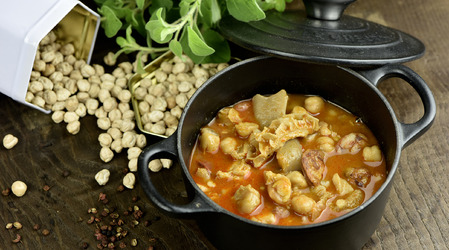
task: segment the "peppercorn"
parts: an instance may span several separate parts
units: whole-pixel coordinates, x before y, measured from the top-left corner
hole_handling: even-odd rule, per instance
[[[49,191],[50,190],[50,186],[48,185],[44,185],[43,190],[45,191]]]
[[[121,242],[119,245],[119,246],[121,249],[126,248],[126,243],[125,242]]]
[[[33,229],[37,231],[38,230],[40,229],[40,225],[39,224],[35,224],[33,227]]]

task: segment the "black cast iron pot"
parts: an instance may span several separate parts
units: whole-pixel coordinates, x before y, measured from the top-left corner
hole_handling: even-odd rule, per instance
[[[431,92],[425,82],[412,70],[402,65],[393,64],[365,71],[356,71],[347,68],[289,61],[267,56],[260,56],[234,64],[208,80],[192,97],[185,108],[179,123],[178,130],[168,138],[145,148],[139,157],[138,164],[139,181],[151,201],[162,210],[174,216],[186,216],[196,219],[201,229],[212,243],[219,249],[360,249],[369,239],[378,225],[383,214],[399,161],[401,150],[421,135],[432,125],[436,112],[435,102]],[[289,93],[318,95],[345,108],[363,120],[375,134],[385,155],[389,173],[386,181],[373,197],[354,210],[342,216],[329,221],[303,226],[279,226],[263,224],[245,219],[229,212],[216,204],[201,191],[190,176],[188,169],[191,152],[201,127],[207,124],[221,108],[252,97],[256,94],[272,94],[284,89]],[[176,205],[165,199],[154,186],[148,168],[149,161],[158,158],[168,158],[179,161],[188,186],[193,190],[192,202],[185,205]],[[425,111],[423,117],[413,124],[403,124],[398,121],[392,108],[376,86],[381,80],[397,76],[408,82],[420,95]]]

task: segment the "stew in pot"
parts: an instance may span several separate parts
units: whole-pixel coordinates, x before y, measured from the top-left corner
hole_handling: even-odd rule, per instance
[[[232,106],[221,109],[213,120],[202,128],[191,157],[189,170],[195,182],[212,200],[229,211],[248,219],[264,223],[280,225],[302,225],[320,222],[334,218],[346,213],[357,207],[372,196],[386,179],[387,173],[384,157],[374,135],[362,121],[347,111],[317,96],[289,94],[283,90],[271,96],[256,95],[252,99],[239,102]]]

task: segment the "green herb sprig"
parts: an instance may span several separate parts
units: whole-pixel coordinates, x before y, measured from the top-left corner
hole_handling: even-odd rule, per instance
[[[228,43],[216,30],[217,23],[221,20],[222,16],[228,13],[238,20],[245,22],[261,20],[265,18],[265,11],[273,9],[281,12],[285,10],[286,4],[293,0],[170,0],[94,0],[98,6],[98,11],[102,17],[101,24],[107,37],[111,38],[116,37],[116,42],[120,46],[120,50],[116,52],[115,57],[123,53],[137,53],[138,70],[143,70],[141,57],[149,54],[153,58],[166,51],[170,50],[177,56],[187,55],[196,63],[210,63],[229,62],[231,53]],[[121,30],[126,31],[124,36],[118,35]],[[137,40],[144,41],[145,45],[138,44]]]

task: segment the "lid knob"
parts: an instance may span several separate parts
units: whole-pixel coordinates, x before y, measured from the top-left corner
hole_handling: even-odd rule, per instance
[[[308,16],[316,19],[332,21],[340,19],[340,18],[344,11],[351,3],[357,0],[303,0],[306,10]]]

